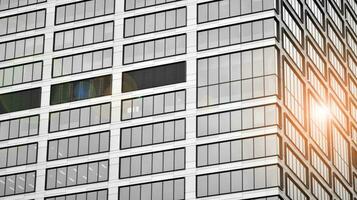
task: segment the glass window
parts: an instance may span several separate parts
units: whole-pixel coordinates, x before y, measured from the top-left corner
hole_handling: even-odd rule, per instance
[[[120,158],[121,167],[120,172],[120,178],[131,176],[131,177],[136,176],[140,176],[148,174],[159,173],[166,171],[170,171],[184,169],[184,157],[185,155],[183,147],[182,149],[168,150],[161,152],[154,152],[149,154],[135,155],[128,157],[124,157]],[[145,165],[147,164],[143,162],[143,158],[145,160],[149,159],[152,166],[152,167]]]
[[[134,62],[139,62],[147,60],[156,59],[161,58],[165,56],[171,56],[169,55],[165,55],[169,52],[165,50],[165,41],[170,39],[171,38],[175,38],[176,40],[176,50],[175,55],[182,54],[186,52],[186,36],[184,35],[179,35],[177,36],[172,36],[168,38],[162,38],[156,39],[152,41],[146,41],[134,44],[129,44],[124,46],[124,55],[123,64],[130,64]],[[145,50],[144,52],[144,48],[145,46]],[[145,52],[145,56],[144,58],[144,54]],[[152,53],[149,52],[151,51]]]

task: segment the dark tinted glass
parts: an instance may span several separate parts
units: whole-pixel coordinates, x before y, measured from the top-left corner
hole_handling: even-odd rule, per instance
[[[75,101],[98,97],[102,96],[111,95],[112,76],[110,75],[105,76],[76,81],[58,84],[51,87],[51,105],[70,102]]]
[[[185,82],[186,80],[186,62],[181,62],[159,66],[132,71],[126,72],[123,73],[122,91],[127,92],[155,87]]]
[[[41,88],[34,88],[36,89],[31,89],[27,90],[4,94],[0,95],[0,114],[24,110],[36,108],[40,107],[41,103]]]

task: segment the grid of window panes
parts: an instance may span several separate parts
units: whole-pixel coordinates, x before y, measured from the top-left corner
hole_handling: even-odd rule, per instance
[[[356,194],[356,187],[357,183],[352,181],[357,169],[353,162],[355,147],[353,132],[357,121],[353,117],[353,110],[357,100],[354,98],[356,78],[356,56],[355,51],[357,35],[355,31],[357,15],[354,11],[357,5],[355,1],[330,0],[326,1],[312,0],[282,0],[284,12],[289,15],[281,19],[285,22],[281,24],[283,32],[281,57],[284,63],[284,89],[283,97],[288,111],[283,111],[285,124],[284,131],[289,140],[285,145],[285,162],[290,172],[285,178],[285,192],[289,199],[353,199]],[[303,28],[302,33],[305,37],[302,43],[300,38],[295,36],[301,35],[301,27]],[[308,156],[310,160],[306,162]]]
[[[353,0],[96,0],[59,1],[39,0],[0,0],[0,170],[0,197],[7,199],[21,198],[34,199],[39,194],[41,199],[56,200],[99,200],[116,199],[121,200],[219,198],[229,194],[241,196],[245,199],[271,200],[276,199],[357,199],[357,2]],[[280,190],[279,195],[269,193]],[[71,188],[63,194],[58,190],[66,190]],[[247,198],[246,193],[254,194]]]
[[[47,19],[48,10],[45,6],[48,0],[1,0],[0,3],[0,67],[0,122],[0,167],[1,171],[0,180],[0,198],[14,199],[13,195],[24,195],[28,193],[35,194],[37,186],[37,177],[38,171],[34,169],[39,162],[40,146],[37,138],[40,134],[40,127],[41,117],[38,110],[42,104],[42,88],[38,83],[43,80],[44,74],[44,61],[42,57],[45,52],[46,38],[44,31],[48,22]],[[20,115],[16,114],[12,115],[15,112],[25,112]],[[19,89],[10,89],[17,86]]]
[[[282,137],[286,137],[279,146],[284,151],[282,158],[288,170],[284,172],[284,193],[287,199],[309,199],[313,198],[324,199],[352,199],[355,195],[357,184],[350,180],[356,175],[357,165],[347,158],[356,156],[355,135],[349,134],[350,130],[355,134],[356,120],[356,109],[357,35],[356,31],[357,13],[357,3],[353,1],[330,0],[326,1],[314,0],[279,0],[279,7],[272,1],[236,1],[228,0],[214,1],[197,3],[197,22],[201,28],[197,32],[197,51],[207,51],[210,57],[197,57],[196,107],[205,114],[196,116],[196,137],[202,140],[196,148],[196,167],[202,167],[235,162],[247,159],[260,159],[254,155],[259,151],[263,157],[271,154],[263,154],[264,144],[244,135],[245,131],[264,128],[275,125],[282,126]],[[233,192],[226,189],[225,179],[230,178],[220,178],[221,175],[199,176],[206,186],[196,185],[196,197],[214,196]],[[269,18],[259,17],[253,21],[241,20],[237,23],[227,20],[237,16],[250,15],[259,12],[265,12],[275,10],[279,13],[279,24],[274,24],[274,19],[270,25],[265,24]],[[282,109],[274,109],[270,106],[258,103],[271,96],[275,96],[282,101]],[[218,134],[231,134],[235,139],[240,132],[244,134],[237,139],[220,141],[213,143],[204,141]],[[259,42],[275,38],[280,45],[272,54],[274,47],[268,47]],[[232,104],[232,108],[239,100],[241,107],[226,109],[222,112],[217,112],[215,108],[224,108],[224,104]],[[245,102],[255,99],[255,107],[245,108]],[[232,51],[231,45],[243,46],[241,51]],[[264,80],[273,75],[274,79]],[[271,142],[274,146],[280,142]],[[266,69],[272,73],[266,74]],[[305,160],[311,156],[311,161]],[[260,150],[255,149],[259,146]]]

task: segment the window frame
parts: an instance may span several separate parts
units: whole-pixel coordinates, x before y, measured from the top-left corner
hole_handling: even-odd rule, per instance
[[[115,21],[111,20],[107,21],[106,21],[98,23],[71,28],[57,31],[53,32],[53,46],[52,50],[53,52],[57,52],[66,50],[71,49],[77,49],[79,48],[97,44],[105,43],[110,41],[114,41],[115,31]],[[83,35],[82,33],[83,39],[83,44],[78,46],[75,46],[74,43],[75,36],[74,35],[75,30],[80,30],[78,29],[83,29]],[[101,41],[97,42],[94,41],[95,27],[102,25],[103,25],[103,38]],[[85,34],[84,29],[88,27],[93,27],[92,30],[92,36],[93,41],[90,43],[85,44],[84,37]],[[106,23],[107,24],[112,24],[112,31],[111,39],[107,40],[105,40],[104,35],[105,29],[104,31]],[[73,31],[72,38],[72,45],[69,47],[64,47],[65,43],[65,33],[70,31]],[[56,47],[56,35],[61,33],[63,34],[62,37],[62,43],[63,47],[58,49]]]
[[[34,3],[32,3],[20,6],[18,5],[19,6],[9,8],[9,5],[8,8],[1,10],[0,9],[1,13],[3,11],[13,10],[14,9],[21,8],[34,5],[46,3],[48,1],[46,0],[36,0],[36,2]]]
[[[208,194],[208,189],[207,191],[207,195],[203,196],[198,196],[197,187],[198,189],[198,178],[202,176],[207,176],[216,174],[219,175],[225,173],[230,173],[230,177],[232,172],[236,172],[240,171],[243,173],[243,171],[246,170],[253,169],[253,170],[258,168],[265,167],[265,172],[266,170],[266,168],[269,167],[276,166],[276,167],[280,172],[278,173],[280,178],[280,182],[278,186],[269,187],[259,188],[259,189],[280,188],[278,189],[283,190],[283,177],[284,179],[283,172],[283,168],[277,163],[278,164],[263,165],[245,168],[235,169],[230,170],[226,171],[210,172],[212,173],[199,174],[195,176],[196,183],[195,184],[196,191],[195,196],[198,200],[198,198],[203,198],[219,196],[223,195],[240,193],[245,192],[258,190],[258,188],[257,189],[253,189],[245,190],[242,188],[242,190],[240,191],[235,191],[226,193],[222,193],[218,192],[218,194],[214,194],[212,195]],[[243,175],[242,173],[242,183],[243,181]],[[230,182],[232,182],[232,178],[230,178]],[[208,188],[208,183],[207,185],[207,190]],[[207,183],[209,182],[207,179]],[[268,175],[266,174],[265,174],[266,176]],[[243,183],[242,186],[243,187]]]
[[[75,193],[71,193],[62,195],[54,196],[45,197],[44,200],[58,200],[63,197],[64,199],[68,199],[66,197],[70,196],[74,196],[77,197],[77,195],[84,194],[92,193],[93,192],[97,192],[97,198],[98,196],[98,192],[105,191],[107,195],[106,196],[107,199],[105,200],[108,200],[109,195],[108,190],[107,188],[103,188],[103,189],[92,190],[88,190],[84,192]],[[103,200],[98,198],[95,200]]]
[[[109,48],[98,49],[91,51],[82,52],[74,54],[67,55],[63,56],[57,57],[52,58],[51,78],[58,78],[62,77],[88,73],[95,71],[103,70],[108,69],[113,67],[114,57],[114,49],[113,47],[109,47]],[[83,62],[84,58],[83,58],[85,54],[91,53],[93,55],[94,53],[102,51],[103,53],[108,50],[110,50],[112,51],[111,60],[112,66],[110,67],[104,67],[96,69],[95,68],[94,70],[92,65],[92,70],[87,71],[83,71],[83,69],[82,70],[81,72],[75,72],[73,73],[73,57],[81,55],[82,57],[82,65],[81,67],[83,68]],[[62,59],[62,61],[63,63],[63,59],[68,58],[69,57],[71,57],[72,63],[72,68],[71,70],[72,72],[69,74],[61,75],[57,76],[54,75],[54,66],[55,60],[60,59]],[[104,57],[102,57],[102,62],[104,59]],[[63,64],[62,63],[62,68],[63,68]],[[64,70],[62,69],[61,69],[62,72]]]
[[[21,31],[16,31],[12,33],[7,33],[0,35],[1,37],[5,37],[11,35],[17,34],[29,31],[41,29],[46,27],[47,17],[47,12],[46,8],[41,8],[43,9],[34,10],[22,13],[12,14],[14,15],[8,15],[0,18],[0,20],[3,19],[7,19],[7,22],[9,18],[17,16],[16,17],[16,28],[17,30],[18,21],[18,17],[22,15],[28,15],[28,14],[32,13],[36,13],[35,18],[35,24],[37,24],[37,16],[39,12],[44,11],[44,19],[43,26],[37,27],[31,28],[33,29],[28,29]],[[26,17],[25,27],[26,26],[28,26],[27,21],[28,21],[27,16]],[[8,31],[8,28],[5,29]],[[47,0],[45,0],[46,3]],[[7,24],[8,26],[10,25],[8,24]],[[0,11],[1,13],[1,9]]]
[[[262,50],[264,55],[265,49],[272,48],[276,49],[276,73],[265,74],[257,76],[252,75],[252,76],[248,78],[244,78],[243,79],[241,69],[244,67],[240,66],[240,79],[235,80],[231,80],[223,82],[218,81],[217,83],[211,84],[208,83],[209,78],[207,78],[207,84],[199,86],[198,80],[199,82],[199,75],[196,73],[196,79],[195,88],[197,92],[201,88],[207,88],[207,91],[210,86],[216,86],[220,87],[221,85],[229,83],[230,84],[240,81],[241,82],[245,80],[252,80],[259,78],[264,78],[264,82],[266,77],[271,77],[276,76],[278,81],[276,87],[277,93],[272,95],[264,95],[260,97],[253,97],[246,99],[241,98],[240,100],[230,100],[227,102],[212,104],[207,103],[207,105],[199,105],[199,94],[200,93],[196,92],[196,108],[206,108],[215,106],[220,105],[230,104],[230,103],[247,101],[257,99],[268,97],[275,96],[279,98],[281,97],[281,91],[282,85],[279,79],[283,78],[281,75],[281,70],[279,70],[283,64],[279,60],[281,54],[281,50],[275,45],[269,45],[271,46],[256,47],[258,48],[237,51],[205,57],[200,57],[196,59],[196,72],[199,70],[199,61],[204,60],[208,60],[211,58],[215,58],[219,59],[224,56],[230,56],[238,53],[242,54],[246,52],[251,52],[252,58],[253,60],[253,54],[254,50]],[[232,70],[230,68],[230,74],[230,78],[232,75]],[[242,94],[242,85],[240,93]],[[230,92],[230,98],[233,96]],[[231,59],[229,62],[231,67]],[[218,60],[218,64],[220,67],[220,63]],[[264,60],[263,65],[265,65]],[[239,57],[243,57],[242,55]],[[252,70],[253,72],[253,65]],[[208,77],[208,71],[207,75]],[[242,64],[242,59],[241,62]],[[265,89],[264,92],[265,94]],[[208,100],[208,95],[207,98]],[[208,66],[207,69],[208,70]]]
[[[223,18],[218,17],[218,19],[210,20],[208,20],[204,22],[199,22],[199,16],[198,18],[199,12],[199,6],[204,5],[202,4],[207,4],[207,8],[208,7],[210,3],[217,2],[219,2],[220,1],[212,0],[211,1],[203,2],[197,4],[196,8],[197,18],[196,23],[199,24],[203,24],[217,21],[221,20],[228,19],[236,17],[240,17],[248,15],[252,15],[253,14],[265,12],[272,11],[272,10],[275,11],[276,14],[279,14],[279,5],[278,0],[274,0],[276,8],[273,8],[265,10],[262,7],[262,11],[253,11],[248,13],[231,16],[230,15],[227,17],[221,17]],[[218,4],[218,6],[218,16],[220,9]],[[263,5],[263,1],[265,0],[261,0]],[[251,1],[253,0],[248,0]],[[208,11],[207,13],[209,13]],[[241,9],[242,11],[242,8]]]
[[[176,177],[178,178],[168,179],[161,180],[150,182],[144,182],[136,184],[127,185],[119,186],[118,189],[118,199],[120,199],[120,192],[121,188],[129,188],[129,193],[130,191],[130,187],[139,186],[139,187],[145,185],[150,184],[151,186],[151,195],[150,200],[155,200],[153,199],[152,198],[152,194],[153,190],[152,189],[152,185],[156,183],[161,183],[163,187],[164,182],[174,181],[173,185],[173,189],[175,189],[175,181],[182,180],[183,180],[184,192],[183,194],[185,198],[186,194],[186,177]],[[160,195],[163,195],[164,191],[162,189],[162,194]],[[173,195],[175,195],[175,191],[173,191]],[[140,194],[141,196],[141,192],[140,190]]]
[[[153,176],[151,175],[161,174],[165,174],[169,173],[182,171],[186,170],[186,157],[187,159],[186,152],[186,147],[177,147],[179,148],[161,150],[159,151],[154,151],[146,153],[138,154],[132,154],[125,156],[123,156],[119,157],[119,165],[121,166],[123,158],[124,159],[129,159],[130,161],[129,175],[124,177],[121,176],[121,167],[119,167],[118,172],[119,170],[119,180],[126,180],[138,177]],[[161,162],[162,166],[162,170],[159,172],[154,172],[153,167],[154,160],[153,156],[151,156],[151,173],[143,174],[142,174],[141,170],[142,172],[141,166],[143,165],[142,161],[142,157],[146,155],[154,155],[156,153],[162,153],[162,158]],[[165,171],[164,168],[164,153],[167,152],[173,152],[173,169],[171,170]],[[140,169],[140,174],[138,175],[131,175],[132,168],[131,167],[131,158],[136,157],[137,157],[140,156],[140,160],[141,164]],[[183,168],[179,169],[175,169],[175,165],[176,151],[181,151],[179,150],[183,150]]]
[[[86,185],[91,185],[103,182],[105,182],[109,181],[110,164],[109,159],[105,159],[103,160],[98,160],[87,162],[80,163],[68,165],[64,165],[48,168],[45,169],[45,183],[44,190],[47,191],[63,188],[72,188],[77,186]],[[96,163],[99,165],[100,162],[106,162],[108,163],[107,170],[107,176],[108,174],[107,180],[98,180],[94,182],[89,182],[88,179],[88,172],[89,164]],[[73,185],[69,185],[67,184],[68,174],[67,172],[69,167],[77,166],[77,168],[82,165],[86,165],[87,169],[87,178],[86,183],[78,183]],[[65,168],[66,172],[66,181],[65,186],[61,186],[59,187],[55,186],[52,188],[47,188],[47,183],[49,175],[48,171],[52,170],[56,170],[56,175],[55,182],[57,179],[57,170],[63,168]],[[78,177],[79,170],[78,169],[76,175]],[[97,177],[99,177],[99,174],[98,172]],[[78,182],[78,179],[76,179],[76,182]],[[97,170],[99,171],[99,167]]]
[[[15,118],[8,119],[0,121],[0,126],[1,124],[2,123],[7,122],[9,123],[9,127],[7,135],[8,135],[8,139],[2,140],[0,140],[0,142],[5,141],[6,141],[22,138],[32,137],[36,136],[35,137],[39,135],[40,123],[40,114],[36,114],[38,115],[32,115],[23,117]],[[38,133],[34,135],[30,135],[28,134],[27,136],[14,138],[9,138],[10,130],[10,125],[11,121],[19,120],[19,127],[20,125],[21,119],[25,119],[28,118],[29,120],[29,128],[30,128],[30,119],[33,117],[38,117],[37,132]],[[28,132],[30,132],[30,129],[29,130],[28,128]],[[20,129],[17,130],[20,132]]]
[[[93,126],[97,126],[105,124],[110,124],[111,122],[112,109],[112,105],[111,102],[102,102],[104,103],[93,104],[85,106],[78,107],[67,109],[60,110],[49,112],[49,114],[48,127],[47,127],[49,131],[47,132],[50,134],[58,132],[67,131],[78,129],[85,128]],[[92,125],[89,125],[91,124],[85,126],[81,126],[79,125],[78,127],[65,129],[61,131],[59,127],[58,130],[54,131],[51,131],[50,126],[51,128],[51,114],[55,113],[59,113],[69,111],[78,109],[91,108],[91,107],[107,105],[107,103],[110,107],[109,120],[109,122]],[[58,125],[60,124],[60,120],[58,120]]]
[[[282,121],[282,108],[276,103],[270,103],[272,104],[267,104],[256,106],[242,108],[238,109],[223,111],[219,112],[215,112],[199,115],[196,116],[196,138],[202,138],[220,135],[230,134],[234,132],[239,132],[256,129],[263,127],[271,127],[276,126],[280,128],[281,128],[282,124],[281,119]],[[242,125],[240,130],[231,130],[227,132],[219,132],[212,134],[203,135],[199,135],[198,128],[198,118],[201,117],[207,117],[213,115],[227,113],[231,113],[235,111],[241,111],[241,116],[243,115],[242,111],[249,109],[251,109],[263,107],[265,112],[266,107],[270,107],[268,106],[275,106],[277,116],[277,124],[270,125],[266,126],[266,125],[259,127],[254,127],[246,129],[242,128],[244,127]],[[242,118],[241,120],[241,125],[242,123]],[[207,126],[208,128],[208,123]]]
[[[20,144],[18,145],[8,146],[0,148],[0,150],[6,149],[7,151],[7,157],[8,159],[9,153],[9,149],[12,148],[17,147],[16,157],[16,161],[17,161],[15,165],[11,166],[0,167],[0,169],[6,169],[21,166],[25,166],[30,165],[37,164],[38,160],[38,142],[31,142],[33,143]],[[28,158],[28,148],[30,145],[34,145],[35,143],[36,147],[36,151],[35,158],[36,158],[34,162],[27,162]],[[19,157],[18,148],[23,146],[26,146],[26,156],[25,154],[26,160],[24,164],[17,164],[18,160],[19,162]],[[7,162],[6,163],[9,161],[7,159]]]
[[[20,83],[13,83],[10,85],[6,85],[5,87],[3,83],[2,87],[1,85],[0,88],[3,88],[15,86],[23,84],[31,83],[36,82],[42,81],[43,79],[43,60],[38,60],[40,61],[29,62],[31,63],[25,63],[17,65],[8,66],[0,69],[1,70],[5,70],[10,68],[14,68],[22,66],[23,72],[26,65],[32,65],[32,69],[34,66],[34,64],[40,63],[41,65],[41,79],[28,81],[29,82],[24,82],[24,81]],[[22,79],[24,78],[24,74],[22,72]],[[14,74],[13,77],[12,82],[14,82]],[[33,73],[32,76],[31,78],[33,78]],[[5,74],[2,75],[5,76]]]
[[[8,59],[4,58],[3,60],[0,60],[0,64],[2,62],[6,62],[17,59],[25,58],[30,57],[34,57],[38,55],[41,55],[45,53],[45,39],[46,39],[44,34],[39,34],[41,35],[35,35],[23,38],[20,38],[6,41],[2,42],[0,42],[0,45],[3,44],[7,45],[6,44],[14,42],[14,46],[16,42],[19,41],[23,40],[24,42],[26,39],[30,39],[32,38],[34,39],[34,43],[33,50],[34,50],[33,54],[29,55],[25,55],[20,57],[16,57],[14,54],[14,57]],[[35,53],[35,51],[36,41],[35,41],[37,37],[41,37],[42,39],[42,49],[41,53]],[[24,47],[24,51],[26,49],[25,45]]]
[[[179,1],[183,1],[181,0],[176,0],[172,1],[172,0],[171,1],[165,0],[165,2],[163,3],[158,3],[158,5],[155,1],[155,4],[147,6],[137,8],[127,9],[127,1],[129,0],[125,0],[124,3],[124,10],[125,12],[132,11],[140,9],[142,9],[155,6],[162,5],[166,4],[175,3]],[[134,0],[135,2],[137,1],[135,0]]]
[[[186,111],[187,105],[187,93],[186,89],[182,89],[178,90],[170,91],[160,93],[156,93],[148,95],[135,97],[130,98],[121,100],[121,121],[126,121],[144,118],[149,117],[157,116],[161,115],[165,115],[171,113]],[[153,97],[163,95],[163,99],[164,98],[166,94],[172,94],[172,93],[176,96],[177,93],[181,93],[179,92],[184,92],[185,96],[184,103],[184,108],[180,110],[175,110],[176,108],[172,111],[168,111],[168,112],[163,111],[162,113],[156,113],[155,115],[154,108],[154,101],[153,99],[153,104],[152,106],[153,110],[151,115],[143,115],[139,117],[133,117],[133,113],[131,110],[130,116],[131,114],[130,118],[124,119],[123,116],[123,107],[124,109],[123,103],[127,101],[131,101],[131,107],[133,107],[132,102],[137,99],[141,99],[141,104],[143,109],[143,102],[144,98],[149,97]],[[174,107],[177,107],[176,106],[176,99],[174,99],[175,103]],[[164,104],[163,107],[164,109]]]
[[[187,7],[185,6],[179,6],[181,7],[177,7],[170,9],[164,10],[138,15],[133,16],[124,18],[123,21],[123,33],[122,37],[125,38],[130,38],[148,34],[157,33],[180,28],[187,27]],[[166,13],[171,11],[175,11],[176,16],[174,17],[177,17],[177,11],[181,9],[184,9],[185,11],[185,25],[183,26],[177,26],[177,18],[175,18],[175,26],[170,28],[166,28],[166,24],[165,23],[165,28],[161,30],[154,30],[150,32],[144,32],[139,34],[135,34],[135,19],[140,17],[144,17],[144,27],[146,26],[145,23],[145,17],[151,15],[155,15],[155,19],[156,18],[156,14],[163,13],[165,14],[165,20],[167,19],[166,17]],[[133,24],[134,28],[133,31],[134,31],[132,35],[126,36],[126,29],[128,28],[126,25],[126,21],[131,19],[134,21]],[[152,29],[155,29],[156,23],[154,23],[154,28]]]
[[[201,144],[197,144],[196,147],[196,166],[195,166],[197,169],[207,167],[221,165],[233,163],[242,162],[252,160],[257,160],[269,158],[277,157],[281,159],[282,158],[283,144],[281,136],[278,135],[280,134],[274,133],[268,133],[270,134],[259,135],[241,138],[237,139],[220,141],[218,142],[214,142]],[[264,138],[265,143],[268,136],[276,136],[277,140],[277,142],[279,145],[277,151],[277,155],[271,155],[259,157],[255,157],[253,154],[253,158],[245,159],[243,158],[243,141],[246,140],[253,139],[253,144],[252,148],[254,149],[255,148],[254,143],[254,139],[257,138]],[[231,157],[232,155],[232,142],[236,142],[237,141],[241,141],[241,151],[242,151],[240,156],[242,157],[240,160],[232,161],[232,159],[229,160],[231,161],[224,162],[220,162],[220,144],[229,142],[230,144],[230,151],[229,153]],[[213,144],[218,144],[218,162],[214,164],[199,165],[198,164],[198,151],[199,147],[204,146],[208,147],[207,148],[207,158],[209,153],[208,146],[211,145],[215,145]],[[266,149],[263,150],[266,151]]]
[[[57,13],[59,8],[64,7],[65,10],[66,8],[66,6],[74,5],[75,9],[76,8],[76,4],[79,4],[84,3],[90,1],[94,1],[94,5],[96,2],[101,0],[80,0],[82,1],[73,2],[65,4],[63,4],[55,6],[54,15],[54,25],[56,25],[56,26],[65,24],[77,22],[86,20],[96,18],[102,17],[115,14],[116,2],[117,1],[113,0],[113,12],[105,14],[105,5],[106,1],[105,0],[104,7],[104,14],[102,15],[94,15],[94,16],[77,20],[74,19],[74,20],[66,22],[57,23]],[[76,12],[76,10],[73,11]]]
[[[236,23],[222,26],[212,27],[214,28],[201,29],[196,31],[196,39],[197,37],[196,44],[196,51],[199,52],[203,52],[218,49],[220,48],[233,46],[238,45],[246,44],[254,42],[262,41],[270,39],[275,39],[280,42],[281,33],[280,35],[280,28],[281,26],[279,20],[275,17],[266,17],[264,18],[258,19],[251,21]],[[253,34],[250,35],[252,36],[251,40],[242,42],[242,39],[240,39],[240,42],[236,43],[230,43],[226,45],[219,45],[216,47],[211,47],[213,48],[208,47],[203,49],[199,49],[199,34],[203,32],[207,32],[207,35],[209,31],[217,30],[218,34],[218,38],[217,43],[219,43],[219,30],[224,28],[228,28],[236,26],[240,26],[240,27],[245,24],[251,24],[251,29],[253,29],[253,23],[261,21],[262,23],[263,28],[264,26],[264,21],[269,20],[271,19],[274,20],[276,25],[275,30],[276,36],[268,37],[264,38],[264,27],[262,30],[263,38],[257,39],[253,39]],[[240,28],[240,35],[242,32],[242,28]],[[207,43],[209,43],[209,39],[207,39]]]
[[[329,179],[327,180],[319,173],[318,169],[316,169],[312,163],[312,162],[310,158],[310,163],[309,163],[312,169],[314,169],[322,180],[329,186],[331,187],[332,185],[332,170],[331,166],[327,163],[326,162],[324,158],[326,158],[327,157],[324,153],[323,155],[316,149],[320,149],[315,147],[317,145],[313,144],[310,144],[309,151],[310,157],[311,159],[312,157],[312,153],[314,152],[320,159],[328,169],[328,173]],[[331,159],[331,156],[328,156],[328,160],[329,159]]]
[[[176,119],[164,121],[162,121],[151,123],[143,124],[134,126],[126,127],[122,127],[120,130],[120,142],[119,146],[120,150],[122,150],[138,148],[149,146],[154,146],[167,143],[171,143],[181,141],[186,140],[186,129],[187,127],[186,118],[176,118]],[[142,129],[146,126],[152,126],[152,130],[153,129],[155,124],[163,124],[163,127],[166,122],[175,122],[180,121],[183,120],[184,122],[184,138],[177,140],[175,139],[171,141],[164,141],[159,143],[143,144],[142,145],[133,147],[134,146],[128,147],[123,147],[122,142],[121,143],[123,136],[123,130],[127,129],[131,129],[139,127]],[[143,131],[141,134],[143,135]],[[164,132],[163,134],[165,134]],[[132,132],[131,133],[132,135]],[[132,139],[132,136],[131,137]]]
[[[47,151],[46,162],[55,161],[66,159],[70,159],[75,158],[82,157],[99,154],[106,153],[110,152],[111,136],[111,131],[109,130],[105,131],[95,132],[85,134],[72,136],[68,137],[57,138],[55,139],[47,140]],[[88,150],[88,153],[80,156],[78,152],[76,156],[71,156],[67,155],[67,157],[58,158],[58,147],[57,150],[57,158],[55,159],[49,159],[50,146],[50,142],[57,141],[57,146],[58,144],[58,142],[63,139],[67,139],[68,141],[68,146],[69,146],[69,140],[72,138],[78,138],[78,145],[77,147],[79,152],[79,146],[80,146],[79,142],[79,138],[82,136],[86,136],[91,137],[89,136],[97,134],[101,134],[104,133],[108,133],[109,137],[108,144],[108,149],[105,151],[100,151],[100,149],[95,153],[90,153]],[[88,138],[88,140],[88,149],[90,142]],[[100,147],[100,140],[99,138],[98,144]],[[69,149],[67,146],[67,153]]]
[[[29,174],[34,173],[35,177],[34,178],[34,187],[33,191],[26,192],[20,193],[15,194],[15,192],[14,190],[14,194],[6,195],[5,196],[6,190],[6,184],[5,182],[4,193],[5,191],[4,196],[0,196],[3,197],[5,197],[18,195],[23,194],[34,193],[36,192],[37,176],[37,171],[35,170],[31,171],[26,171],[17,173],[9,174],[5,174],[0,176],[0,178],[2,177],[6,177],[4,178],[11,176],[15,176],[15,179],[17,175],[19,175],[24,174],[26,178],[25,179],[25,183],[26,185],[27,174]],[[14,186],[16,187],[16,182],[15,180]],[[23,189],[26,190],[26,187]],[[13,189],[15,190],[15,188]]]
[[[181,34],[165,36],[165,37],[156,38],[148,40],[145,40],[137,42],[124,44],[122,46],[122,65],[124,66],[131,65],[144,62],[169,58],[176,56],[184,55],[187,54],[187,34],[185,33],[181,33]],[[156,57],[153,54],[153,58],[147,59],[143,59],[139,61],[135,61],[134,58],[134,50],[135,50],[134,46],[142,44],[143,48],[143,58],[145,54],[144,49],[144,47],[145,43],[152,42],[154,43],[154,47],[153,53],[155,54],[155,47],[156,49],[155,41],[165,40],[164,41],[165,44],[166,42],[166,40],[170,38],[175,38],[175,44],[177,44],[177,38],[182,37],[180,36],[184,36],[185,40],[185,48],[183,53],[181,53],[170,55],[165,55],[161,57]],[[125,61],[125,48],[128,46],[132,46],[132,49],[133,57],[132,61],[128,62]],[[177,46],[175,46],[175,51],[177,50]],[[165,51],[164,54],[166,53]]]

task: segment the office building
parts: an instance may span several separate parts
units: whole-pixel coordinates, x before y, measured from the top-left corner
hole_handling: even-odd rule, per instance
[[[280,199],[303,200],[357,199],[357,0],[60,0],[0,0],[0,200],[131,200],[238,199],[275,200]]]

